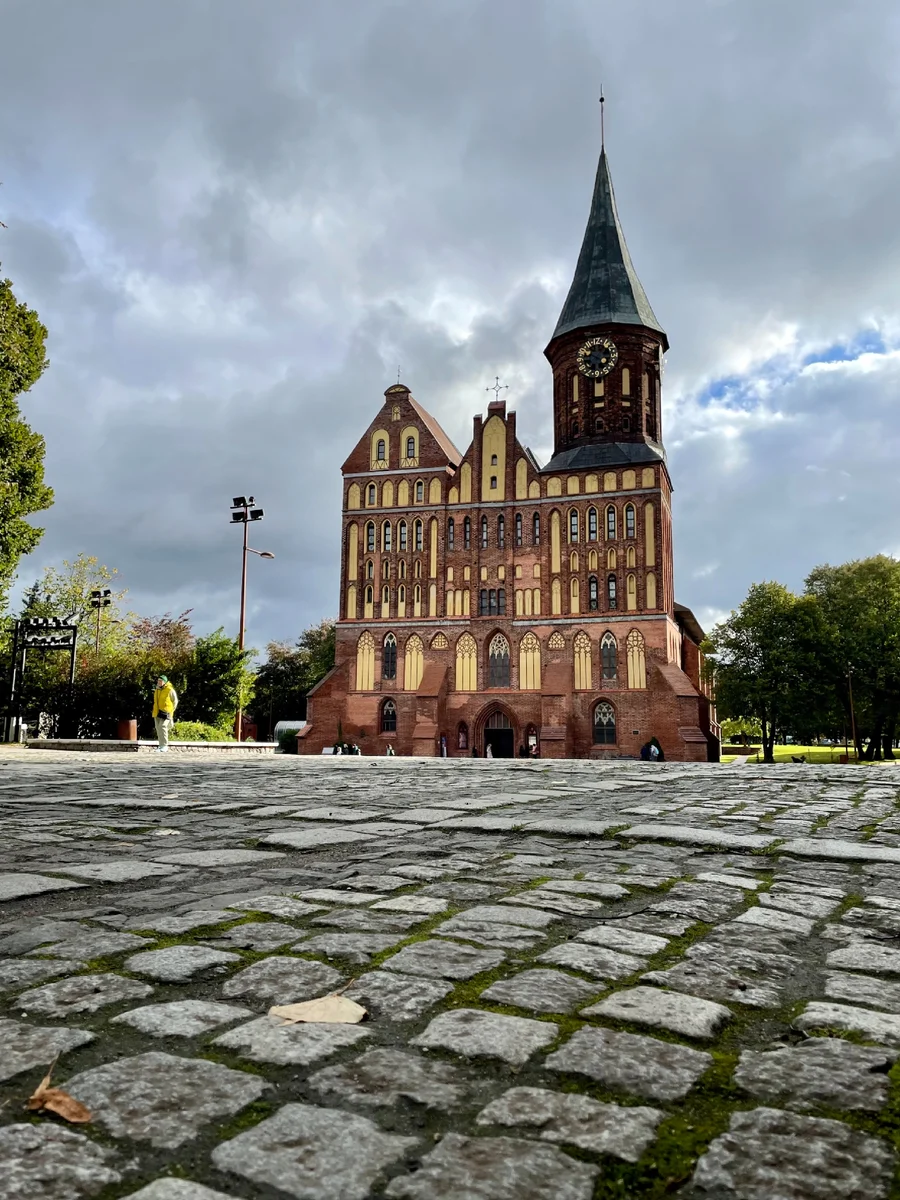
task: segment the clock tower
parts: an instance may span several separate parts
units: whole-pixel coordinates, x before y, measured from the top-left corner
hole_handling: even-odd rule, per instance
[[[656,318],[631,261],[618,216],[605,148],[600,156],[588,222],[573,281],[546,353],[553,370],[554,458],[545,470],[596,468],[620,462],[665,462],[661,429],[660,388],[663,355],[668,348],[667,336]]]

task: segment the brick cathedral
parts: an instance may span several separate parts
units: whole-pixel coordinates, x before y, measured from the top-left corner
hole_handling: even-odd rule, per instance
[[[619,220],[605,151],[601,151],[588,223],[569,293],[545,353],[553,373],[554,455],[543,467],[517,437],[516,415],[498,398],[474,419],[473,441],[463,453],[402,383],[388,387],[378,413],[343,465],[341,588],[335,667],[309,695],[308,724],[297,739],[300,753],[320,753],[339,739],[358,742],[364,753],[469,756],[475,753],[506,757],[532,751],[546,758],[636,758],[643,743],[656,736],[668,760],[705,761],[718,757],[718,732],[702,675],[701,630],[692,613],[674,600],[670,480],[661,438],[661,374],[668,342],[633,268]]]

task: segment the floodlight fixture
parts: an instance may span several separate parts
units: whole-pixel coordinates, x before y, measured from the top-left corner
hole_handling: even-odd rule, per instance
[[[255,508],[250,510],[249,516],[251,521],[258,521],[264,519],[264,510],[260,508]]]

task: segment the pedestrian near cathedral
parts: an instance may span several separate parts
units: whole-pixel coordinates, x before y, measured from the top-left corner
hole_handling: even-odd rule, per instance
[[[163,753],[168,752],[169,746],[169,738],[178,702],[177,693],[165,675],[159,675],[155,687],[152,713],[155,723],[158,740],[158,752]]]

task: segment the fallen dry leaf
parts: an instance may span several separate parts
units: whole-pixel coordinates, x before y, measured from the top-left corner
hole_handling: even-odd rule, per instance
[[[89,1109],[62,1089],[50,1086],[53,1068],[55,1064],[55,1059],[47,1073],[27,1102],[26,1107],[29,1111],[50,1111],[71,1123],[86,1123],[92,1121],[92,1114]]]
[[[348,998],[335,993],[310,1001],[273,1007],[269,1009],[269,1015],[280,1019],[285,1023],[340,1023],[353,1024],[360,1023],[368,1013],[366,1009]]]

